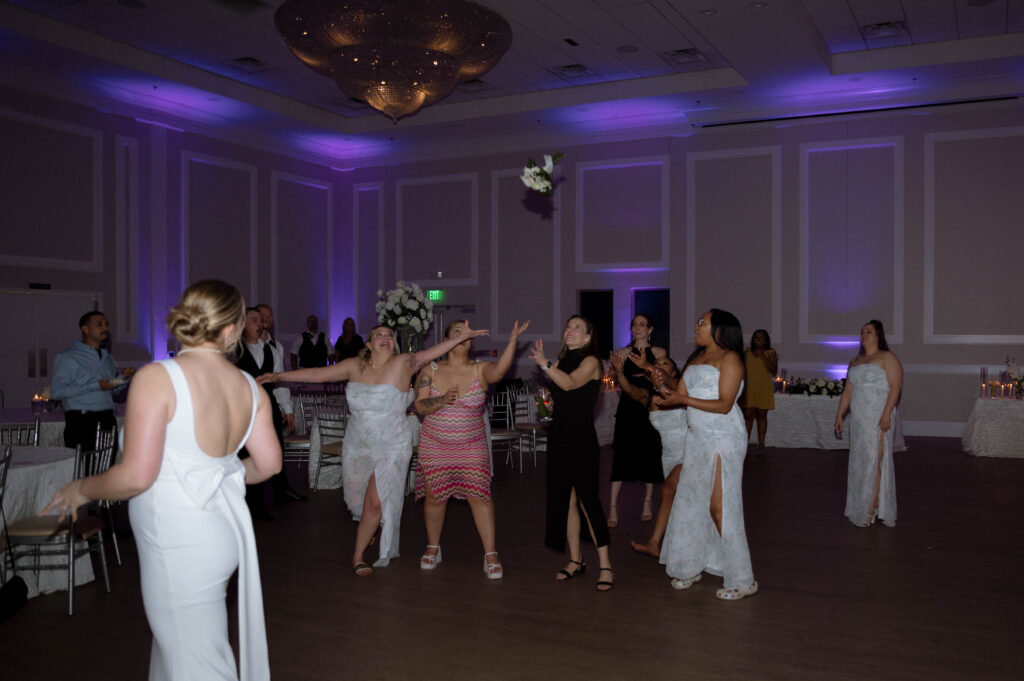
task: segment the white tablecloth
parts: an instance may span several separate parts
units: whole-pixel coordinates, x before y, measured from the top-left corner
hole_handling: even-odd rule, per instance
[[[63,433],[65,426],[64,414],[62,410],[40,413],[40,430],[39,447],[64,447]],[[0,410],[0,423],[32,423],[36,418],[30,407],[19,407]],[[115,408],[115,414],[119,427],[123,426],[125,405],[117,404]]]
[[[3,509],[6,519],[10,523],[35,515],[49,502],[56,491],[72,480],[74,471],[74,450],[62,447],[12,447],[12,461],[3,498]],[[67,589],[67,576],[65,571],[45,570],[36,573],[27,567],[27,561],[21,561],[19,565],[18,575],[24,578],[28,588],[28,597]],[[85,555],[78,559],[75,566],[75,586],[93,581],[94,574],[90,555]],[[61,562],[59,558],[46,558],[41,562]]]
[[[825,449],[849,449],[849,413],[844,422],[842,438],[837,439],[833,430],[840,397],[775,394],[775,409],[768,412],[768,426],[765,443],[769,447]],[[898,406],[893,417],[894,439],[894,451],[905,451],[906,447]],[[751,434],[751,442],[756,442],[756,422]]]
[[[1024,458],[1024,400],[979,398],[973,405],[962,440],[962,447],[965,452],[978,456]]]

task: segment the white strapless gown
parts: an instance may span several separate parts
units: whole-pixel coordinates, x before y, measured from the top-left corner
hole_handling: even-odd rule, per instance
[[[149,681],[238,680],[239,676],[229,639],[225,597],[228,580],[238,568],[238,610],[241,681],[265,681],[270,677],[259,568],[251,519],[245,500],[244,467],[236,452],[221,458],[210,457],[201,450],[195,438],[193,408],[186,378],[174,359],[158,362],[167,370],[175,390],[177,408],[167,430],[161,469],[153,486],[130,501],[129,514],[139,553],[143,604],[153,636]],[[258,387],[247,374],[252,391],[253,405],[249,428],[243,441],[247,440],[255,417]]]
[[[871,504],[876,476],[876,464],[881,453],[881,475],[878,504],[878,518],[888,526],[895,526],[897,512],[893,454],[893,426],[883,434],[878,425],[891,389],[884,368],[876,364],[866,363],[851,368],[848,373],[848,380],[852,386],[850,409],[850,444],[845,515],[854,524],[862,525],[872,511]]]
[[[722,576],[726,589],[747,589],[754,581],[744,524],[742,492],[742,474],[747,445],[747,434],[742,413],[735,403],[727,414],[715,414],[690,407],[685,410],[687,414],[686,451],[680,478],[663,542],[660,560],[670,577],[684,579],[692,578],[704,571]],[[709,365],[691,365],[684,371],[684,382],[691,397],[702,399],[718,399],[719,369]],[[721,458],[722,506],[722,529],[720,534],[710,515],[710,501],[714,480],[716,458]]]
[[[412,401],[413,391],[401,392],[391,384],[376,385],[350,382],[345,390],[351,414],[347,427],[342,452],[342,478],[345,501],[355,519],[361,516],[365,494],[370,477],[375,475],[376,488],[381,501],[382,511],[379,559],[372,565],[387,566],[391,559],[399,555],[399,527],[404,502],[405,488],[412,451],[413,434],[406,417],[406,410]]]

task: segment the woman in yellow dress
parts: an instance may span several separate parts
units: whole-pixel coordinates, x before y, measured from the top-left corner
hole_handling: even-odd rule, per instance
[[[763,453],[767,428],[767,412],[775,408],[773,378],[778,368],[778,356],[771,346],[770,336],[765,329],[758,329],[752,334],[750,346],[745,351],[746,378],[745,391],[739,402],[743,411],[749,440],[755,418],[758,426],[758,454]]]

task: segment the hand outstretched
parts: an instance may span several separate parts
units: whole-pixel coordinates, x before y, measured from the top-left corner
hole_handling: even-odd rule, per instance
[[[528,320],[521,325],[520,325],[518,320],[515,320],[512,331],[510,333],[510,340],[517,341],[521,334],[525,332],[529,326],[531,320]]]
[[[546,365],[547,361],[543,348],[543,342],[541,339],[537,339],[532,345],[528,356],[540,366]]]
[[[81,489],[82,479],[76,479],[56,492],[47,506],[40,511],[39,516],[46,515],[49,511],[55,508],[59,508],[59,519],[63,520],[69,513],[73,522],[77,520],[78,509],[91,500],[81,493]]]

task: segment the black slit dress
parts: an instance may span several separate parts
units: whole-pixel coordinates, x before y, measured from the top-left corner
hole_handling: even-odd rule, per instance
[[[567,536],[567,518],[571,490],[575,488],[579,505],[588,517],[593,528],[597,547],[606,546],[611,542],[606,519],[598,493],[598,480],[599,448],[594,422],[594,412],[602,381],[595,379],[574,390],[565,391],[552,383],[551,390],[554,403],[553,419],[549,427],[547,446],[547,491],[545,546],[564,552]],[[559,362],[559,370],[569,373],[578,368],[584,358],[580,350],[571,350]],[[581,512],[581,534],[589,536],[586,526],[586,520]]]

